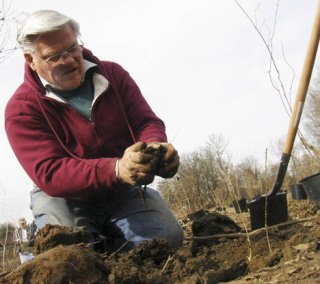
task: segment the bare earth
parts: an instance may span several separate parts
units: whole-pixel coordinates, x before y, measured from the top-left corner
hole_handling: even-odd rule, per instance
[[[175,250],[169,249],[165,242],[155,241],[143,244],[126,253],[117,252],[112,255],[102,255],[94,252],[88,245],[88,235],[83,229],[53,226],[47,226],[40,231],[37,237],[34,249],[35,258],[25,263],[9,273],[0,277],[0,283],[142,283],[162,284],[175,283],[189,283],[193,284],[212,283],[298,283],[320,283],[320,214],[311,202],[305,201],[288,200],[289,222],[275,226],[250,232],[249,213],[236,214],[234,208],[229,208],[225,211],[218,212],[212,209],[198,211],[181,220],[185,233],[186,239],[181,247]]]

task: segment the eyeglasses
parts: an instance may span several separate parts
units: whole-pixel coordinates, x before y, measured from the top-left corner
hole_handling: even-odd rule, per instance
[[[75,44],[66,50],[63,51],[52,55],[47,57],[41,57],[35,54],[34,55],[42,60],[47,63],[54,63],[61,62],[62,58],[66,55],[68,55],[72,57],[75,57],[80,55],[82,51],[83,46],[77,43]]]

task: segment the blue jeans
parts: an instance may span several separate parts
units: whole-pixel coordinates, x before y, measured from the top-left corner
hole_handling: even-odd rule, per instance
[[[138,187],[133,187],[119,200],[111,202],[92,204],[87,204],[71,201],[63,198],[51,197],[36,187],[31,192],[31,207],[38,230],[48,224],[70,226],[85,226],[92,235],[92,242],[98,242],[97,250],[104,251],[113,251],[117,249],[125,243],[124,249],[129,249],[138,244],[144,241],[154,239],[161,239],[166,240],[171,247],[179,246],[183,240],[183,232],[179,223],[165,203],[158,192],[150,188],[146,189],[143,199]]]

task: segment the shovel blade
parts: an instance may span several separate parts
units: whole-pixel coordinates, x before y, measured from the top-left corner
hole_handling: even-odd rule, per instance
[[[265,226],[270,226],[285,222],[288,220],[288,216],[287,199],[286,192],[280,192],[273,195],[263,195],[256,199],[254,199],[248,203],[251,225],[251,229],[254,230],[261,228]]]

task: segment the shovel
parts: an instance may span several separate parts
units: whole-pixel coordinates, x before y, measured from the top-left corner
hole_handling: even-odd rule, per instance
[[[267,225],[275,225],[287,221],[288,217],[287,207],[286,192],[279,192],[285,177],[295,139],[303,109],[315,60],[319,41],[320,31],[320,0],[319,0],[307,51],[302,72],[292,113],[285,143],[282,154],[278,172],[273,188],[266,194],[253,199],[248,204],[250,214],[251,226],[252,230],[258,229]]]

